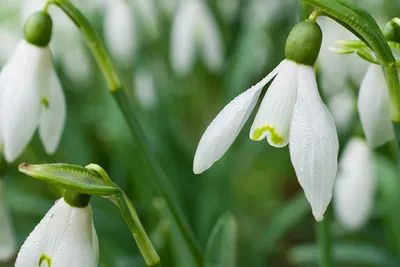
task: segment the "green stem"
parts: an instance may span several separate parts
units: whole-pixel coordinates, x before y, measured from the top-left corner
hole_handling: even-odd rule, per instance
[[[329,212],[327,212],[323,221],[321,222],[316,222],[316,231],[318,244],[320,253],[319,258],[319,266],[322,267],[331,267],[333,266],[332,255],[332,244],[330,228],[330,217],[328,213]]]
[[[174,195],[174,190],[170,181],[163,172],[160,167],[155,156],[152,151],[145,134],[128,100],[128,98],[109,59],[108,55],[101,41],[96,35],[92,27],[84,15],[68,0],[49,0],[45,7],[45,11],[50,4],[54,4],[61,8],[72,20],[78,27],[85,38],[87,43],[101,70],[108,85],[110,93],[113,95],[118,104],[120,109],[123,114],[130,129],[136,145],[150,173],[149,177],[158,194],[164,198],[181,232],[185,239],[186,243],[193,255],[193,257],[196,261],[198,266],[202,265],[203,258],[201,250],[186,220]]]
[[[85,39],[86,43],[90,49],[107,83],[109,90],[112,92],[121,88],[122,85],[113,67],[109,58],[106,50],[104,46],[94,32],[90,23],[86,18],[70,1],[66,0],[48,0],[44,8],[46,12],[51,4],[57,5],[75,24],[78,27]]]

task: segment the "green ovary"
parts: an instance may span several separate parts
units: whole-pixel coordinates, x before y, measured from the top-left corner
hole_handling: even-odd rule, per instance
[[[37,266],[41,267],[43,266],[43,267],[47,266],[45,267],[51,267],[51,258],[48,256],[44,254],[42,254],[39,261],[39,265]],[[47,261],[47,265],[43,265],[41,264],[44,263],[42,264],[46,263]]]
[[[251,139],[254,140],[258,140],[262,135],[265,131],[269,131],[271,135],[271,141],[275,144],[281,144],[284,142],[284,138],[276,131],[274,127],[268,126],[264,126],[260,128],[258,128],[256,129],[253,134]]]

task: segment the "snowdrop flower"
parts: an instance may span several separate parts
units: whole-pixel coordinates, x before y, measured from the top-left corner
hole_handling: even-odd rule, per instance
[[[358,109],[361,122],[368,144],[373,148],[380,146],[394,138],[394,134],[390,114],[390,108],[389,95],[384,74],[380,66],[378,65],[371,64],[361,84],[358,99]]]
[[[106,44],[114,58],[124,64],[129,64],[132,60],[136,44],[136,32],[134,16],[134,11],[126,1],[122,0],[113,0],[108,2],[108,7],[105,11],[104,20],[104,35]]]
[[[217,72],[222,68],[223,62],[223,45],[217,25],[210,11],[202,0],[183,0],[177,10],[172,27],[170,53],[172,67],[178,75],[186,75],[191,69],[193,65],[197,51],[201,52],[205,65],[213,72]]]
[[[10,216],[6,206],[4,202],[3,195],[3,184],[0,179],[0,238],[0,262],[10,260],[10,258],[14,256],[17,250],[17,244],[15,235]]]
[[[372,210],[375,186],[375,178],[374,180],[372,153],[366,142],[359,138],[353,138],[347,144],[339,164],[339,170],[335,185],[334,196],[334,205],[336,216],[340,223],[349,230],[355,230],[360,228],[367,220]]]
[[[19,42],[13,54],[0,73],[0,138],[4,146],[4,151],[7,161],[11,162],[17,158],[23,151],[34,134],[37,127],[39,127],[39,134],[45,149],[47,153],[54,153],[59,143],[64,125],[66,109],[63,92],[52,63],[52,56],[48,45],[51,35],[51,19],[49,15],[43,12],[37,12],[32,15],[25,26],[25,39]],[[21,72],[24,76],[21,80]]]
[[[321,221],[332,196],[332,190],[337,170],[338,140],[335,126],[332,117],[322,101],[317,88],[315,73],[313,66],[318,56],[322,38],[322,32],[318,25],[309,19],[295,26],[289,36],[286,44],[285,59],[268,75],[257,84],[238,96],[225,107],[210,124],[201,139],[195,154],[193,170],[197,174],[201,173],[211,167],[213,163],[220,159],[235,140],[254,108],[264,86],[275,77],[260,106],[250,131],[250,139],[258,141],[266,138],[269,144],[275,147],[283,147],[289,144],[290,156],[299,181],[311,206],[314,217],[317,221]]]
[[[321,86],[324,92],[329,95],[334,95],[343,91],[346,87],[349,81],[349,80],[356,84],[360,83],[364,74],[368,67],[368,63],[354,54],[343,55],[332,52],[329,48],[338,40],[357,40],[358,38],[342,26],[331,19],[324,17],[320,17],[318,20],[322,26],[323,31],[325,32],[320,54],[317,63],[321,70]]]
[[[75,207],[68,203],[65,198],[60,198],[55,204],[47,213],[26,240],[19,251],[15,265],[15,267],[35,267],[40,266],[65,267],[69,266],[80,267],[97,267],[99,253],[98,240],[92,217],[92,211],[91,207],[87,202],[85,207]]]

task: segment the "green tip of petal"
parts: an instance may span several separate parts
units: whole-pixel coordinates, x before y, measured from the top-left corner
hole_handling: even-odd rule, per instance
[[[42,105],[47,109],[49,108],[49,102],[47,98],[42,98],[41,101]]]
[[[44,254],[42,254],[39,261],[39,267],[40,265],[41,267],[43,262],[47,262],[47,266],[50,267],[52,266],[51,262],[51,258],[48,256]]]
[[[263,133],[267,131],[270,133],[271,137],[270,139],[274,144],[279,145],[283,144],[285,140],[284,139],[275,129],[274,127],[268,126],[264,126],[260,128],[258,128],[256,129],[253,134],[251,138],[253,140],[257,141],[261,137]]]

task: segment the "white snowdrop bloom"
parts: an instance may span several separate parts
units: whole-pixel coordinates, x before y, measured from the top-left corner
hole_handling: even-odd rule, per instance
[[[26,239],[19,252],[16,260],[15,267],[49,267],[68,267],[72,266],[77,267],[97,267],[99,253],[98,240],[92,217],[92,210],[90,205],[82,208],[72,207],[61,197],[54,205]]]
[[[389,94],[384,74],[380,66],[372,63],[365,75],[360,87],[358,99],[358,109],[361,122],[368,144],[373,148],[380,146],[394,138],[394,131],[392,125],[390,114],[390,109]]]
[[[156,105],[158,100],[157,97],[157,93],[152,73],[142,69],[137,72],[135,76],[134,83],[134,93],[136,97],[142,106],[143,108],[150,109],[155,105]]]
[[[257,84],[238,96],[227,105],[210,124],[200,140],[194,159],[194,173],[199,174],[211,167],[213,163],[220,159],[235,140],[256,105],[257,101],[264,86],[275,77],[264,97],[257,113],[250,131],[250,139],[257,141],[267,139],[268,143],[275,147],[283,147],[289,144],[290,155],[298,180],[304,191],[307,199],[311,205],[313,215],[317,221],[321,221],[332,196],[332,191],[337,171],[338,139],[333,118],[322,101],[318,91],[314,69],[312,66],[317,58],[322,38],[322,33],[318,25],[314,22],[308,20],[299,23],[294,27],[287,40],[285,54],[287,59],[283,60],[273,71]],[[303,54],[300,49],[306,45],[308,49]]]
[[[341,159],[339,163],[339,169],[335,185],[334,194],[334,208],[337,219],[344,227],[350,230],[356,230],[363,226],[368,219],[372,211],[375,187],[375,182],[373,166],[372,153],[365,141],[359,138],[353,138],[347,143]]]
[[[149,34],[150,37],[154,38],[158,36],[159,32],[158,10],[157,10],[155,1],[153,0],[134,0],[133,2],[136,13],[142,26],[145,30],[145,34]]]
[[[63,92],[59,81],[53,66],[51,53],[49,47],[40,47],[30,44],[26,40],[21,40],[18,44],[13,54],[0,73],[0,136],[4,146],[4,151],[7,161],[11,162],[17,158],[23,151],[32,137],[37,127],[39,127],[39,133],[46,152],[50,154],[55,152],[60,141],[64,124],[66,113],[66,106]],[[20,78],[23,73],[23,79]]]
[[[203,61],[210,71],[217,72],[222,68],[223,62],[223,46],[220,33],[217,25],[210,11],[203,1],[195,0],[185,0],[181,2],[175,15],[172,27],[170,53],[171,63],[174,70],[178,75],[185,75],[190,71],[193,66],[197,52],[201,53]]]
[[[351,126],[356,104],[355,97],[349,91],[345,90],[337,93],[331,96],[330,97],[327,103],[328,108],[332,115],[336,125],[338,132],[343,133],[347,132],[350,127]]]
[[[108,2],[108,6],[105,11],[104,18],[104,35],[106,44],[110,51],[112,56],[121,63],[125,64],[129,64],[133,59],[134,52],[136,47],[136,30],[135,25],[134,12],[129,3],[123,0],[113,0]]]
[[[9,212],[4,202],[3,194],[3,184],[0,179],[0,238],[0,262],[7,261],[11,259],[17,251],[17,243],[14,231]]]
[[[331,46],[338,40],[355,40],[358,38],[342,26],[329,18],[321,17],[318,20],[322,26],[323,32],[325,33],[318,62],[317,62],[321,69],[321,86],[325,93],[329,95],[333,95],[342,91],[345,89],[350,79],[354,83],[359,84],[368,66],[368,63],[355,54],[343,55],[332,52],[329,48]]]

